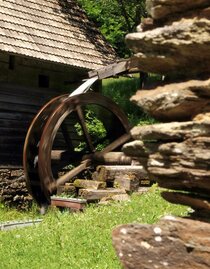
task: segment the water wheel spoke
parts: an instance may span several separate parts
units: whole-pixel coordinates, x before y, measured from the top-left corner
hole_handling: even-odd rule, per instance
[[[82,161],[79,165],[74,168],[59,178],[54,182],[49,184],[48,190],[50,191],[55,188],[56,188],[61,185],[69,181],[74,177],[76,176],[83,171],[89,167],[91,163],[91,160],[89,159]]]
[[[65,123],[63,122],[61,126],[61,130],[65,141],[68,149],[70,151],[74,150],[74,148],[70,137],[68,131],[68,129]]]
[[[124,143],[128,142],[131,138],[131,134],[130,133],[126,133],[124,134],[112,142],[107,146],[100,152],[102,154],[107,153],[111,151],[113,151],[124,144]]]
[[[85,139],[90,151],[93,152],[95,151],[95,148],[94,147],[89,133],[87,127],[85,120],[85,117],[83,112],[81,106],[77,105],[76,108],[76,109],[78,116],[82,129]]]
[[[123,145],[123,144],[127,142],[131,139],[131,135],[130,133],[126,133],[115,140],[107,146],[100,152],[95,152],[93,156],[94,159],[103,159],[103,156],[107,153],[115,150],[119,147]]]
[[[51,153],[51,157],[53,168],[54,166],[54,171],[59,170],[69,165],[71,165],[71,163],[76,163],[80,162],[84,154],[84,152],[76,152],[61,150],[62,151],[57,150],[53,150]]]

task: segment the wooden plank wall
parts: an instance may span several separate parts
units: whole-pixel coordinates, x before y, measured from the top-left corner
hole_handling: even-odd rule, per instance
[[[24,142],[26,134],[32,120],[42,106],[49,100],[55,96],[62,94],[62,92],[55,91],[50,89],[34,88],[29,89],[29,88],[17,86],[17,87],[6,84],[0,84],[0,168],[7,167],[22,167],[22,155]]]

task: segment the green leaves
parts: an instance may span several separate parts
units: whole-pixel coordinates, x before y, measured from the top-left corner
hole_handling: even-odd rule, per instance
[[[127,33],[135,31],[136,27],[140,22],[142,17],[146,17],[147,15],[145,7],[145,0],[91,0],[78,0],[79,3],[86,12],[89,17],[100,29],[102,33],[105,37],[111,44],[116,50],[119,56],[124,58],[130,55],[130,51],[126,48],[124,40],[125,36]]]

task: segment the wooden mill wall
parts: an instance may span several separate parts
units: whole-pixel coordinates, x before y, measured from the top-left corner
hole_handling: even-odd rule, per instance
[[[22,154],[25,137],[28,129],[32,120],[42,106],[53,97],[65,93],[71,92],[80,83],[75,81],[79,81],[84,74],[84,71],[68,68],[64,66],[45,64],[37,61],[1,53],[0,56],[0,135],[0,168],[7,167],[22,167]]]

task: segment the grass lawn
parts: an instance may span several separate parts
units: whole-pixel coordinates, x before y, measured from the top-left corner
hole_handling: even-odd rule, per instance
[[[86,209],[84,213],[75,213],[61,212],[55,209],[50,210],[43,218],[43,222],[37,226],[0,232],[0,268],[9,269],[57,269],[62,268],[81,269],[120,269],[121,267],[112,245],[111,233],[113,228],[120,224],[135,223],[154,223],[164,215],[169,214],[182,216],[187,214],[187,208],[170,204],[165,201],[161,198],[159,189],[153,186],[148,193],[141,195],[133,194],[130,202],[116,203],[109,206],[103,206],[91,205]],[[2,206],[0,209],[0,222],[11,220],[18,220],[36,218],[40,218],[35,208],[29,212],[25,213],[20,213],[13,210],[7,210]]]
[[[139,76],[138,74],[134,74],[132,78],[124,77],[104,79],[103,81],[102,88],[102,94],[110,98],[119,105],[120,108],[124,111],[128,118],[130,122],[133,126],[137,125],[150,124],[157,122],[156,121],[142,110],[140,107],[130,101],[130,99],[137,91],[140,87],[140,83]],[[151,82],[156,81],[161,79],[159,77],[150,75],[148,79]]]
[[[165,201],[161,198],[159,189],[153,186],[148,193],[141,195],[132,194],[130,202],[114,203],[108,206],[102,206],[92,205],[88,206],[84,213],[77,213],[61,212],[55,209],[51,209],[43,218],[43,222],[36,226],[8,231],[0,231],[0,269],[63,269],[67,268],[74,269],[120,269],[121,266],[113,248],[111,235],[113,228],[120,224],[137,223],[154,223],[166,214],[170,214],[182,216],[187,214],[187,208],[170,204]],[[123,78],[116,80],[112,79],[104,80],[103,85],[103,94],[112,98],[125,112],[133,125],[147,123],[153,123],[154,120],[141,111],[141,109],[130,102],[129,98],[135,93],[139,86],[139,80],[135,76],[133,79]],[[0,204],[0,222],[14,220],[33,219],[40,218],[35,207],[29,212],[21,213],[14,210],[7,209]]]
[[[139,78],[137,77],[129,78],[119,77],[121,78],[114,79],[112,78],[103,80],[102,90],[102,94],[106,96],[111,98],[114,102],[118,104],[120,108],[124,111],[128,118],[130,122],[133,126],[138,124],[140,121],[144,121],[145,117],[145,115],[139,107],[131,102],[130,103],[130,98],[134,95],[139,88]]]

